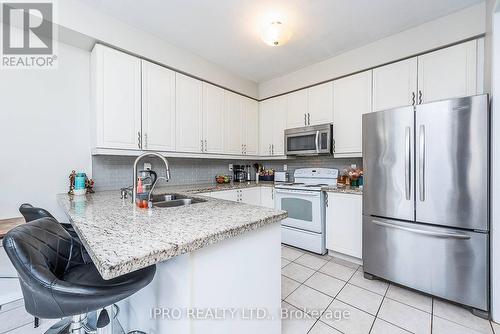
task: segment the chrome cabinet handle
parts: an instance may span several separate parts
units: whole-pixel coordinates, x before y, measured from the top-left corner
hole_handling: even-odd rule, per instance
[[[415,92],[412,92],[412,105],[415,105],[416,101],[416,96]]]
[[[422,104],[422,92],[423,91],[419,90],[419,100],[418,104]]]
[[[200,149],[202,153],[204,150],[203,140],[200,140],[201,144],[201,148]]]
[[[138,138],[138,147],[140,150],[141,146],[141,135],[140,131],[137,132]]]
[[[421,202],[425,201],[425,127],[424,125],[420,125],[419,130],[419,196]]]
[[[318,153],[320,152],[319,143],[319,139],[320,131],[316,131],[315,141],[316,151]]]
[[[269,155],[273,154],[271,152],[271,146],[272,146],[270,143],[269,148]]]
[[[307,113],[307,125],[310,125],[310,113]]]
[[[207,140],[206,139],[204,140],[205,146],[205,151],[206,153],[208,149],[207,148]]]
[[[304,115],[304,125],[307,125],[307,117],[305,112]]]
[[[406,127],[405,130],[405,190],[406,200],[410,200],[411,196],[410,194],[411,190],[411,149],[410,134],[411,130],[410,127]]]
[[[444,232],[442,233],[423,230],[402,226],[397,225],[383,222],[375,220],[372,220],[373,223],[380,226],[392,228],[406,231],[414,233],[440,238],[445,238],[466,239],[470,239],[470,236],[465,234],[452,233],[448,233]]]

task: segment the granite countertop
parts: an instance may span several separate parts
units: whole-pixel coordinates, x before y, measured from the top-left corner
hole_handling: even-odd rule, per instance
[[[277,210],[193,194],[195,192],[209,191],[213,189],[198,185],[196,186],[174,186],[166,188],[171,192],[188,195],[195,198],[202,198],[207,201],[180,207],[144,209],[138,208],[132,204],[130,198],[120,199],[120,191],[105,191],[81,196],[57,195],[58,201],[74,227],[101,275],[105,279],[111,279],[119,276],[203,247],[282,220],[288,216],[285,211]],[[236,188],[218,187],[214,189],[227,190]]]
[[[331,187],[325,186],[327,187],[322,187],[322,191],[329,192],[341,193],[352,194],[362,195],[363,194],[363,190],[359,188],[355,188],[342,186]]]

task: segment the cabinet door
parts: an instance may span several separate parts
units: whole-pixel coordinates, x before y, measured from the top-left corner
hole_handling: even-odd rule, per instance
[[[262,156],[271,156],[271,148],[273,141],[274,136],[273,133],[273,110],[272,112],[273,104],[273,99],[269,99],[259,103],[259,154]]]
[[[203,83],[203,139],[205,142],[205,152],[210,153],[223,153],[223,141],[224,135],[223,131],[224,125],[224,114],[225,90],[207,83]]]
[[[233,201],[237,201],[238,196],[237,195],[237,190],[228,190],[224,191],[216,191],[211,193],[210,197],[226,200]]]
[[[421,103],[471,95],[476,95],[476,71],[477,73],[476,62],[477,54],[476,49],[477,43],[475,40],[430,53],[418,57],[418,94],[422,94]]]
[[[274,187],[262,186],[260,188],[261,206],[267,207],[270,208],[274,208]]]
[[[327,249],[357,258],[362,258],[362,196],[355,194],[328,193],[328,204],[326,212],[326,243]]]
[[[171,151],[175,150],[175,72],[158,65],[146,61],[142,61],[142,125],[143,149],[150,150]]]
[[[372,83],[372,71],[370,70],[334,81],[334,121],[335,155],[340,156],[361,156],[362,148],[362,115],[371,111]]]
[[[200,81],[184,75],[176,73],[176,149],[180,152],[202,152],[202,85]]]
[[[247,155],[258,155],[259,143],[259,115],[258,102],[254,100],[247,98],[243,98],[243,121],[245,153]]]
[[[254,205],[259,206],[261,205],[261,194],[260,187],[253,187],[251,188],[242,189],[241,191],[242,197],[242,202],[246,204]]]
[[[140,141],[141,137],[141,63],[140,59],[98,44],[94,48],[92,54],[92,65],[93,105],[96,124],[96,146],[102,148],[135,149],[141,149]]]
[[[284,156],[284,131],[286,127],[286,101],[285,97],[278,97],[273,99],[272,114],[273,114],[272,131],[273,135],[272,152],[274,156]]]
[[[287,104],[286,119],[286,127],[291,128],[302,127],[307,125],[308,99],[308,93],[307,89],[303,89],[298,91],[290,93],[286,95]]]
[[[240,155],[243,154],[243,145],[242,122],[242,97],[234,93],[225,90],[224,134],[224,153]]]
[[[308,125],[315,125],[329,123],[333,122],[333,82],[329,82],[316,86],[312,87],[308,89]]]
[[[417,85],[417,57],[398,62],[392,64],[377,68],[373,70],[373,111],[378,111],[390,109],[398,107],[412,105],[416,103]]]

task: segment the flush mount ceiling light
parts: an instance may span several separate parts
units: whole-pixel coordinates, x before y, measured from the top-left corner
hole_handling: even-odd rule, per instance
[[[290,31],[283,22],[277,20],[273,21],[264,27],[261,32],[261,37],[263,41],[267,44],[271,46],[280,46],[288,42],[291,36],[291,32]]]

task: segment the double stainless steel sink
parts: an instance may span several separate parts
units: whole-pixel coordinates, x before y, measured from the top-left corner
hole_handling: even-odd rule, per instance
[[[156,194],[151,196],[151,200],[153,207],[163,208],[183,206],[199,203],[206,202],[206,200],[198,198],[188,197],[184,195],[176,194]]]

